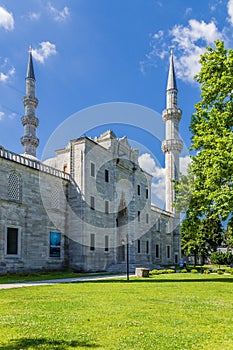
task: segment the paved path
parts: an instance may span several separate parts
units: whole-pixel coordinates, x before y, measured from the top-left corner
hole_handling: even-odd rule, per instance
[[[24,287],[35,286],[46,285],[50,285],[64,283],[73,283],[89,281],[98,280],[114,279],[119,278],[125,277],[125,275],[103,275],[99,276],[95,275],[96,276],[81,277],[75,278],[57,279],[51,280],[35,281],[18,283],[0,284],[0,289],[8,289]]]

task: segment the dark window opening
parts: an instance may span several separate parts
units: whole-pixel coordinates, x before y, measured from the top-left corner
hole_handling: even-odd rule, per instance
[[[105,235],[105,252],[108,252],[109,250],[109,236],[107,235]]]
[[[95,177],[95,164],[93,163],[91,163],[91,176],[94,177]]]
[[[91,234],[90,237],[90,250],[93,251],[95,250],[95,234]]]
[[[167,258],[170,259],[170,246],[168,244],[167,249]]]
[[[105,213],[108,214],[109,212],[109,201],[105,201]]]
[[[109,170],[105,169],[105,182],[109,182]]]
[[[137,252],[140,253],[141,251],[141,241],[139,240],[137,240]]]
[[[95,210],[95,199],[92,195],[91,197],[90,200],[91,198],[90,208],[93,210]]]
[[[7,230],[7,246],[6,253],[9,255],[17,255],[18,253],[18,228],[14,228],[8,227]]]

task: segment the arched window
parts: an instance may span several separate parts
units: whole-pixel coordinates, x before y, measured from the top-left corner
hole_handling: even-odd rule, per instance
[[[9,175],[8,182],[8,196],[9,200],[18,201],[22,200],[21,199],[21,184],[20,177],[17,173],[13,172],[12,171]]]

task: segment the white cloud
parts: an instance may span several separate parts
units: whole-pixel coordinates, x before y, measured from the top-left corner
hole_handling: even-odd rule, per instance
[[[203,21],[199,21],[195,19],[192,19],[188,21],[189,25],[185,27],[186,26],[178,25],[174,26],[171,32],[173,36],[173,41],[177,42],[181,48],[189,49],[187,45],[192,44],[201,39],[205,41],[205,43],[209,44],[213,42],[214,40],[222,38],[222,35],[218,30],[215,23],[212,20],[209,24]]]
[[[30,12],[28,15],[28,18],[32,21],[36,21],[40,19],[41,14],[39,13],[34,12]]]
[[[227,41],[226,32],[226,26],[220,32],[216,24],[213,19],[208,23],[203,20],[190,19],[187,25],[175,25],[167,34],[161,30],[152,35],[150,43],[151,49],[145,56],[144,60],[140,62],[140,69],[142,73],[145,73],[146,69],[150,67],[156,67],[157,58],[163,59],[168,56],[170,50],[172,47],[175,54],[175,63],[177,76],[184,81],[190,83],[195,83],[194,76],[200,71],[200,65],[199,63],[200,57],[206,50],[206,45],[212,45],[214,41],[218,39]],[[233,26],[233,0],[229,0],[228,5],[228,13],[230,16],[230,20]],[[186,14],[191,12],[191,8],[187,8]]]
[[[159,30],[159,32],[154,34],[153,37],[154,39],[158,39],[163,37],[164,33],[162,30]]]
[[[5,113],[0,111],[0,121],[3,120],[3,119],[5,115],[3,114]]]
[[[6,82],[7,80],[7,75],[1,72],[0,73],[0,82]]]
[[[183,157],[180,157],[180,171],[183,175],[187,175],[187,168],[191,161],[191,160],[190,156],[187,155]]]
[[[232,26],[233,24],[233,0],[229,0],[227,6],[227,8],[229,16],[228,20],[231,24]]]
[[[151,189],[152,193],[152,202],[157,205],[161,207],[164,204],[165,200],[165,169],[158,166],[157,165],[151,155],[147,153],[143,153],[138,159],[140,167],[144,170],[152,175],[153,177]]]
[[[185,16],[188,16],[191,12],[192,14],[192,8],[188,7],[190,8],[187,8],[185,12]]]
[[[212,44],[215,40],[219,39],[223,39],[223,34],[219,32],[214,22],[207,23],[203,21],[197,21],[196,19],[192,19],[188,21],[188,26],[177,25],[173,27],[170,33],[172,41],[179,52],[179,59],[176,60],[176,64],[177,76],[181,79],[188,82],[194,82],[193,77],[199,72],[200,68],[199,60],[201,55],[206,49],[206,45]]]
[[[10,31],[14,29],[14,19],[12,13],[9,12],[4,8],[0,6],[0,27],[2,27],[6,30],[8,30]]]
[[[156,67],[156,57],[159,57],[160,59],[164,59],[168,52],[168,48],[165,43],[164,40],[164,33],[161,29],[159,31],[151,36],[151,40],[150,44],[151,48],[150,52],[145,55],[145,59],[141,61],[140,62],[140,72],[144,74],[146,70],[146,68],[151,67]]]
[[[35,60],[39,61],[40,63],[44,63],[47,58],[52,55],[56,55],[57,51],[56,50],[56,45],[51,43],[48,41],[44,42],[39,43],[40,47],[39,49],[32,49],[32,54]]]
[[[8,71],[4,73],[2,72],[0,72],[0,82],[4,83],[8,81],[10,78],[11,77],[15,74],[15,68],[13,67],[11,67]],[[5,66],[5,63],[4,64],[3,66],[2,64],[2,67]],[[3,61],[5,62],[7,61]]]
[[[165,169],[162,168],[156,165],[155,161],[151,156],[149,153],[145,153],[138,157],[139,164],[141,168],[150,174],[154,177],[158,178],[163,177],[165,173]]]
[[[59,22],[67,20],[69,18],[70,14],[69,8],[65,6],[63,9],[63,10],[60,11],[53,6],[52,6],[50,2],[48,5],[48,8],[54,19],[54,20]]]
[[[155,161],[151,156],[151,155],[147,153],[143,153],[138,159],[140,167],[145,171],[149,173],[153,176],[151,188],[152,196],[152,202],[163,209],[165,202],[165,193],[166,189],[165,184],[166,169],[158,166]],[[183,157],[180,157],[180,172],[185,175],[187,174],[187,167],[188,165],[191,161],[190,157],[187,155]]]

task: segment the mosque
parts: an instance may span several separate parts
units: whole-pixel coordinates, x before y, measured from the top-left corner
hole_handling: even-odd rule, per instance
[[[0,146],[0,274],[11,272],[23,272],[35,270],[59,270],[72,269],[76,271],[101,271],[118,272],[125,271],[126,262],[130,270],[139,267],[152,268],[177,264],[180,258],[180,241],[179,218],[173,209],[174,193],[172,180],[178,179],[179,169],[179,156],[183,146],[178,134],[178,127],[182,113],[178,106],[177,97],[178,93],[172,53],[171,52],[166,95],[166,108],[162,114],[166,129],[166,136],[162,144],[162,150],[165,155],[166,179],[166,210],[161,209],[151,203],[151,188],[152,176],[140,168],[138,161],[138,150],[131,147],[126,137],[118,138],[111,129],[94,138],[85,136],[69,141],[65,148],[57,150],[55,157],[42,162],[35,156],[39,141],[36,132],[39,121],[35,114],[38,103],[35,93],[36,88],[32,54],[30,51],[26,76],[26,94],[23,100],[25,111],[22,121],[24,132],[21,142],[24,149],[24,154],[16,154]]]

